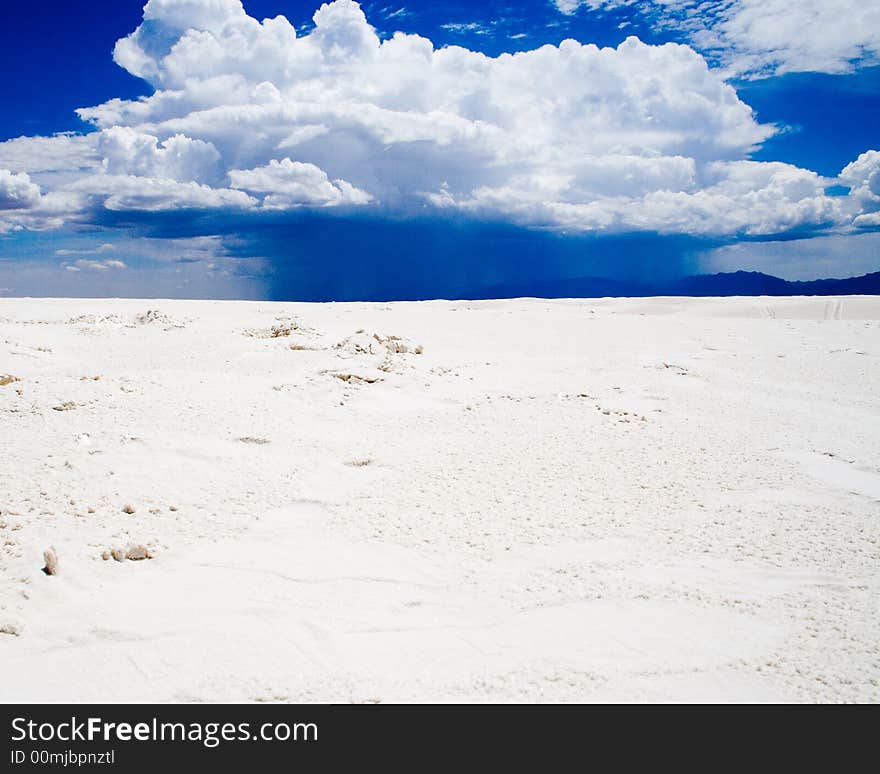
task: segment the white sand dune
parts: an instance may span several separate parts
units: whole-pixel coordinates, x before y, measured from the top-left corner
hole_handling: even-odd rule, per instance
[[[0,300],[0,419],[0,701],[880,701],[880,297],[448,302],[320,305],[237,302]],[[149,550],[151,559],[116,561],[101,554],[131,546]],[[53,546],[59,561],[56,575],[42,573],[43,552]]]

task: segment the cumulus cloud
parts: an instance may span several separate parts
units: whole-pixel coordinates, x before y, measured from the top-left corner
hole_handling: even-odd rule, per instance
[[[840,180],[843,185],[850,187],[850,198],[857,203],[858,210],[853,222],[857,228],[873,228],[880,227],[880,152],[872,150],[860,155],[856,160],[845,167],[840,176]]]
[[[453,213],[534,227],[584,232],[654,231],[706,235],[770,235],[793,231],[868,227],[878,208],[858,161],[836,182],[791,165],[753,162],[748,158],[776,129],[760,123],[719,71],[687,44],[646,45],[633,36],[612,49],[567,40],[535,50],[491,57],[455,45],[437,50],[425,37],[400,33],[381,41],[356,1],[340,0],[322,5],[314,15],[314,29],[301,37],[283,15],[260,21],[249,16],[239,0],[148,0],[142,24],[114,48],[115,62],[153,86],[152,95],[136,100],[113,99],[78,112],[95,130],[87,135],[20,139],[0,145],[0,165],[9,170],[0,180],[0,200],[25,202],[21,209],[0,211],[5,228],[44,228],[68,219],[79,223],[100,222],[111,214],[124,214],[127,220],[180,210],[247,214],[251,226],[310,208],[343,212],[357,209],[379,217]],[[827,197],[825,188],[839,181],[853,189],[849,197]]]
[[[180,182],[194,182],[205,183],[220,179],[220,154],[211,143],[177,134],[161,142],[157,137],[138,132],[128,127],[116,126],[105,130],[98,137],[97,149],[102,161],[104,171],[112,175],[133,175],[174,180]]]
[[[248,209],[256,204],[255,200],[242,192],[225,188],[214,188],[194,182],[178,182],[169,178],[157,178],[128,175],[115,175],[107,174],[84,178],[71,186],[71,191],[92,203],[100,202],[104,209],[115,211],[145,211],[149,212],[184,209],[208,210],[217,209]]]
[[[28,211],[38,207],[42,197],[39,186],[32,182],[27,173],[16,173],[9,170],[0,168],[0,235],[17,228],[22,228],[29,219]]]
[[[0,143],[0,167],[18,173],[28,173],[32,180],[44,179],[55,184],[61,181],[78,177],[87,172],[96,170],[100,165],[100,160],[95,149],[94,137],[77,135],[70,133],[62,133],[51,137],[20,137]]]
[[[325,172],[313,164],[296,162],[286,158],[280,161],[273,160],[267,165],[252,170],[230,170],[229,175],[233,188],[266,195],[262,206],[282,209],[306,205],[321,206],[333,206],[345,204],[357,205],[368,203],[372,197],[341,178],[331,182]]]
[[[39,202],[41,196],[39,187],[32,182],[28,174],[24,173],[17,174],[5,169],[0,169],[0,210],[11,210],[31,208]]]
[[[562,13],[571,14],[583,7],[595,12],[627,8],[643,15],[658,29],[679,29],[694,46],[717,61],[729,74],[750,77],[801,71],[832,73],[850,72],[855,66],[870,66],[880,63],[880,5],[862,0],[708,0],[697,3],[687,0],[553,0]]]
[[[525,178],[502,188],[479,188],[473,196],[458,203],[461,207],[487,213],[506,204],[535,220],[564,225],[567,229],[624,231],[632,229],[662,233],[770,235],[804,227],[823,228],[845,220],[847,215],[839,200],[825,195],[825,181],[814,173],[787,164],[744,161],[708,163],[700,172],[701,186],[657,186],[641,194],[598,197],[586,202],[582,196],[570,196],[566,180],[549,188],[541,186],[542,181]]]
[[[865,201],[875,202],[880,201],[880,152],[871,150],[862,154],[853,162],[847,165],[842,171],[840,177],[840,181],[852,189],[852,195]]]
[[[66,193],[51,192],[44,195],[39,187],[26,172],[14,172],[8,169],[0,169],[0,234],[22,229],[45,230],[59,227],[63,222],[65,214],[69,213],[73,205],[72,198]]]

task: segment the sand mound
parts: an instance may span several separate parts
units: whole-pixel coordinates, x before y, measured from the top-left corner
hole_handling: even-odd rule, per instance
[[[156,309],[149,309],[144,312],[138,313],[131,318],[127,318],[115,313],[102,315],[90,314],[81,314],[67,320],[68,325],[128,328],[132,328],[147,325],[162,325],[165,329],[186,327],[182,323]]]
[[[118,562],[131,561],[140,561],[152,559],[154,555],[152,550],[148,546],[138,543],[130,543],[126,548],[118,547],[102,552],[102,558],[106,561],[111,558]]]
[[[263,328],[247,329],[243,331],[243,335],[254,338],[267,339],[287,338],[294,333],[307,334],[314,334],[314,330],[300,322],[297,318],[289,317],[276,318],[276,323],[267,328]]]
[[[359,331],[337,343],[334,348],[339,351],[352,355],[419,354],[423,354],[423,347],[412,342],[405,338],[393,335],[383,336],[377,333],[369,334],[363,331]]]
[[[184,325],[168,315],[156,310],[151,310],[135,315],[132,322],[132,326],[152,325],[156,324],[165,326],[166,328],[181,328],[185,327]]]
[[[98,325],[109,326],[116,326],[121,327],[126,325],[127,321],[117,313],[103,315],[87,314],[83,314],[67,319],[67,325],[83,325],[94,326]]]

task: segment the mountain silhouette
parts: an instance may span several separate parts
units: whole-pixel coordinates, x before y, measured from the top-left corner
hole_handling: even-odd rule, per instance
[[[713,296],[803,296],[848,295],[880,295],[880,271],[859,276],[841,279],[821,279],[809,281],[789,281],[760,272],[738,271],[734,272],[690,276],[666,283],[651,283],[595,277],[582,277],[532,283],[493,284],[465,294],[462,298],[477,299],[527,297],[558,298],[680,296],[708,297]]]

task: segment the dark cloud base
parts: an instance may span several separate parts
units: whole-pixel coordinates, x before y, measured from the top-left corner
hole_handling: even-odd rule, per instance
[[[0,238],[0,287],[13,288],[2,295],[129,297],[233,298],[285,301],[376,301],[489,298],[519,296],[561,296],[646,295],[674,287],[683,277],[719,270],[705,259],[718,250],[738,246],[746,252],[727,270],[765,268],[753,259],[764,250],[761,239],[718,239],[650,233],[578,235],[464,218],[391,218],[386,211],[369,217],[357,211],[318,213],[304,209],[297,213],[209,213],[183,210],[147,213],[100,210],[72,231],[99,232],[101,241],[120,242],[112,256],[126,261],[126,270],[70,273],[63,269],[86,248],[64,250],[66,260],[45,261],[55,248],[68,246],[59,232],[27,233],[27,249],[16,259],[9,247],[23,235]],[[214,251],[187,253],[179,242],[210,236]],[[814,233],[801,230],[773,240],[777,250],[790,240],[810,240]],[[880,269],[862,257],[852,274]],[[832,271],[821,276],[844,276]]]
[[[627,281],[661,283],[693,272],[695,254],[707,248],[707,241],[685,236],[631,235],[577,236],[464,219],[446,220],[432,219],[394,220],[372,217],[304,214],[298,217],[280,216],[276,220],[246,216],[221,220],[180,213],[173,217],[157,215],[148,221],[138,212],[136,229],[145,236],[169,239],[221,235],[230,271],[240,276],[260,279],[271,301],[376,301],[487,297],[494,286],[522,287],[589,275]],[[104,226],[132,227],[123,214],[108,214]]]

